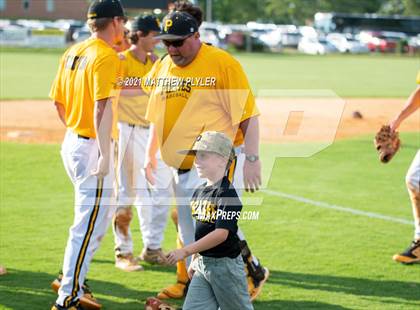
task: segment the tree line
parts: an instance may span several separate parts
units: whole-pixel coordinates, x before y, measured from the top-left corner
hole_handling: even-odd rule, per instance
[[[293,24],[302,25],[310,23],[313,19],[314,13],[319,12],[360,13],[374,13],[386,15],[392,15],[394,14],[412,16],[420,16],[420,0],[318,0],[211,0],[212,6],[212,20],[227,23],[245,23],[249,21],[270,22],[280,24]],[[198,4],[206,11],[206,6],[207,0],[197,0]]]

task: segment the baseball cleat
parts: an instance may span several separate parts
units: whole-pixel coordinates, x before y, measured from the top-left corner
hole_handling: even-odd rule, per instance
[[[177,282],[178,283],[169,286],[157,294],[157,298],[162,299],[170,299],[168,298],[176,299],[180,299],[184,297],[185,297],[187,290],[187,286],[185,283]]]
[[[52,310],[83,310],[86,308],[82,308],[79,302],[80,301],[75,301],[77,302],[72,302],[68,307],[64,307],[57,304],[53,305],[51,309]]]
[[[177,262],[177,282],[174,284],[162,289],[160,293],[156,296],[160,299],[166,299],[170,298],[177,299],[183,298],[186,295],[190,281],[188,276],[185,259]],[[180,241],[178,237],[177,239],[178,246],[182,247],[182,243]]]
[[[397,254],[393,256],[393,260],[400,263],[407,264],[420,263],[420,239],[418,240],[414,240],[411,244],[406,250],[406,251],[400,254]]]
[[[127,272],[139,271],[143,271],[145,269],[140,265],[139,265],[136,259],[135,260],[132,254],[127,254],[129,255],[117,255],[116,257],[115,266],[120,269]]]
[[[164,266],[170,266],[170,265],[167,261],[166,257],[162,250],[160,248],[155,250],[150,249],[148,248],[144,248],[141,253],[138,257],[139,260],[147,262],[151,264],[156,264]]]
[[[257,286],[254,284],[254,280],[249,276],[247,277],[248,283],[248,290],[250,295],[250,299],[252,303],[260,294],[263,286],[269,277],[269,272],[268,268],[265,267],[263,268],[264,272],[264,278],[260,281],[259,282]]]
[[[102,307],[102,305],[98,303],[97,299],[94,297],[90,288],[86,283],[86,279],[82,287],[83,291],[83,295],[80,299],[80,303],[81,307],[79,308],[63,308],[61,306],[57,305],[57,304],[53,306],[52,310],[55,310],[54,307],[61,307],[61,308],[55,308],[58,310],[63,309],[80,310],[78,309],[91,310],[100,310]],[[60,274],[59,277],[54,280],[51,284],[51,288],[57,293],[61,285],[61,282],[62,274]]]
[[[170,305],[163,302],[157,298],[153,297],[148,297],[145,304],[145,310],[176,310],[176,308]]]

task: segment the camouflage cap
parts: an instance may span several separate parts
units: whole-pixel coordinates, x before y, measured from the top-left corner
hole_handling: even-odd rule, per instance
[[[226,158],[230,159],[233,155],[233,144],[230,138],[225,134],[220,132],[212,131],[207,131],[198,136],[191,150],[187,150],[179,151],[180,154],[193,155],[198,151],[202,151],[213,152],[218,154]]]

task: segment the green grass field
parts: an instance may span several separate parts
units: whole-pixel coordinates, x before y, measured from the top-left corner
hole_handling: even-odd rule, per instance
[[[293,54],[250,54],[243,53],[235,55],[246,71],[252,87],[256,91],[263,89],[327,89],[333,91],[342,97],[406,97],[415,86],[415,76],[420,67],[419,58],[388,55],[342,55],[312,56]],[[1,49],[0,56],[1,78],[0,83],[0,99],[47,99],[50,85],[56,73],[61,50]]]
[[[411,241],[413,230],[412,225],[322,208],[288,199],[260,193],[264,200],[263,206],[246,208],[261,211],[259,220],[240,223],[252,248],[272,274],[254,308],[256,309],[420,309],[420,265],[405,266],[392,262],[391,257],[395,252],[403,250]],[[8,268],[9,274],[0,278],[0,309],[47,309],[56,296],[48,287],[61,267],[68,229],[73,220],[72,209],[73,191],[61,164],[58,145],[31,145],[0,143],[1,191],[0,262]],[[325,150],[310,158],[278,158],[270,180],[269,189],[341,206],[380,214],[411,221],[411,210],[404,182],[405,173],[419,145],[420,134],[402,134],[403,147],[391,163],[384,165],[378,162],[370,137],[337,142]],[[89,272],[90,284],[106,309],[141,309],[144,300],[175,280],[175,268],[164,268],[145,265],[146,271],[137,273],[124,273],[113,267],[113,238],[110,230],[95,256]],[[170,222],[165,237],[164,250],[172,249],[175,243],[174,227]],[[137,220],[132,225],[135,241],[135,250],[139,252],[142,247]],[[262,147],[263,158],[268,156],[267,148]]]

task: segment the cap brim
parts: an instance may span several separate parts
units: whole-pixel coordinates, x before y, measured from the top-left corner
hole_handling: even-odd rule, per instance
[[[198,151],[194,150],[181,150],[177,152],[178,154],[185,155],[192,155],[192,156],[196,155],[196,152]]]
[[[135,27],[132,27],[131,30],[132,32],[143,31],[153,31],[160,32],[161,30],[161,29],[157,27],[155,28],[149,28],[147,29],[143,28],[143,29]]]
[[[167,40],[174,40],[172,41],[184,39],[190,36],[190,34],[184,35],[183,36],[171,34],[157,34],[159,35],[155,36],[156,39]]]

